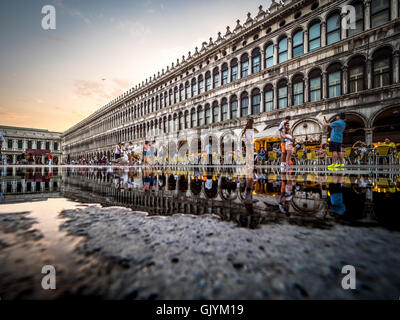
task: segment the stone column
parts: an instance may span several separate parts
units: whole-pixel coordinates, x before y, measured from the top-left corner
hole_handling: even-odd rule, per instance
[[[323,71],[322,74],[322,99],[324,99],[328,98],[327,91],[328,87],[327,89],[327,71]]]
[[[340,14],[341,31],[341,40],[343,40],[347,38],[347,30],[345,28],[341,27],[346,24],[347,14],[343,13]]]
[[[15,153],[13,156],[13,164],[16,164],[17,161],[17,157]],[[15,168],[14,167],[14,169],[15,169]]]
[[[400,82],[399,69],[399,64],[400,50],[396,50],[394,53],[393,66],[393,81],[394,83],[398,83]]]
[[[371,21],[370,17],[371,7],[371,0],[364,0],[364,21],[365,31],[369,30],[371,27]]]
[[[310,102],[309,101],[309,81],[308,77],[305,77],[304,80],[304,103]]]
[[[391,20],[394,20],[398,18],[398,10],[399,12],[398,3],[399,3],[398,0],[391,0]]]
[[[264,90],[263,88],[260,92],[260,99],[261,97],[260,106],[260,113],[266,112],[265,111],[265,103]]]
[[[291,37],[288,37],[288,60],[291,60],[293,56],[293,42]]]
[[[343,66],[342,69],[342,75],[343,89],[343,93],[344,95],[348,93],[348,68],[347,66]]]
[[[261,58],[260,65],[260,70],[262,70],[266,68],[265,61],[265,51],[263,47],[262,47],[260,51],[260,60]]]
[[[309,38],[308,34],[308,30],[304,30],[304,43],[303,41],[304,54],[308,53],[309,48],[308,44]]]
[[[274,65],[277,65],[278,63],[278,44],[274,44],[273,47],[274,45],[274,52],[273,61]]]
[[[278,92],[277,81],[274,86],[274,108],[272,108],[276,110],[279,109],[278,102]]]
[[[367,61],[367,65],[366,63],[367,69],[367,88],[370,89],[372,88],[372,78],[373,74],[372,65],[372,59],[368,58]]]
[[[366,128],[364,129],[365,131],[365,141],[367,145],[368,145],[372,144],[373,140],[373,129],[371,128]]]
[[[292,83],[290,82],[288,82],[287,89],[288,103],[288,107],[291,107],[293,104],[292,98],[293,96],[292,87]]]
[[[327,43],[326,34],[326,30],[327,30],[326,26],[326,22],[324,20],[321,24],[321,47],[325,47]]]

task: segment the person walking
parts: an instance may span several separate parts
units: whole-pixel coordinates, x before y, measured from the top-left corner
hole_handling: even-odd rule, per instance
[[[346,127],[345,117],[345,113],[341,113],[336,116],[336,120],[330,124],[324,116],[324,125],[332,129],[330,138],[329,147],[330,152],[332,152],[332,164],[327,168],[341,168],[344,166],[344,162],[342,150],[343,137],[343,133]]]
[[[293,153],[293,148],[294,138],[291,130],[288,123],[284,126],[284,128],[282,132],[282,136],[284,137],[285,141],[286,161],[286,168],[289,168],[291,162],[291,158]]]
[[[285,147],[286,147],[285,139],[282,135],[282,132],[285,126],[285,125],[289,125],[291,118],[292,117],[288,116],[280,123],[279,128],[279,133],[281,141],[281,157],[280,155],[281,161],[281,168],[284,168],[286,164],[286,160],[287,156]]]
[[[51,152],[48,157],[48,165],[51,166],[52,164],[52,160],[53,158]]]

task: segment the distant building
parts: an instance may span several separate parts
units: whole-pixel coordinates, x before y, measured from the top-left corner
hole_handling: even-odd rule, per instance
[[[15,127],[0,125],[0,132],[4,135],[5,140],[2,147],[2,155],[6,155],[8,164],[17,164],[21,158],[22,155],[31,155],[33,159],[33,164],[46,164],[48,160],[48,155],[51,153],[53,157],[53,164],[59,162],[61,159],[61,132],[52,132],[47,130],[41,129],[26,128],[20,127]]]
[[[256,145],[266,144],[276,136],[279,123],[286,116],[292,116],[291,124],[297,142],[318,145],[327,141],[330,133],[323,127],[323,116],[332,121],[338,112],[347,112],[347,127],[344,138],[345,147],[359,140],[364,140],[369,144],[380,141],[389,135],[395,142],[400,142],[400,91],[399,60],[400,37],[399,0],[369,0],[361,1],[339,0],[293,0],[281,2],[273,1],[267,11],[261,7],[254,18],[249,13],[245,22],[241,24],[238,19],[235,27],[212,39],[157,74],[131,89],[68,130],[63,135],[63,158],[77,159],[84,156],[88,159],[112,154],[113,146],[119,142],[131,141],[140,146],[146,140],[163,140],[164,144],[174,143],[181,146],[208,131],[218,134],[218,153],[223,154],[223,138],[230,134],[240,136],[249,115],[255,119]],[[354,7],[354,17],[348,14],[349,6]],[[348,28],[350,19],[355,21],[354,28]]]

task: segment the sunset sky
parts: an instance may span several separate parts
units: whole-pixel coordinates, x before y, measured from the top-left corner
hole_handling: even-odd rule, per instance
[[[0,0],[0,124],[5,125],[48,129],[54,131],[64,131],[78,122],[123,92],[179,59],[197,46],[201,49],[201,43],[211,37],[215,40],[219,31],[225,34],[227,24],[233,29],[238,18],[243,23],[249,10],[255,17],[260,4],[265,8],[269,7],[270,0],[201,0],[43,0]],[[41,12],[43,5],[52,4],[56,9],[56,30],[43,30],[41,26],[43,16]]]

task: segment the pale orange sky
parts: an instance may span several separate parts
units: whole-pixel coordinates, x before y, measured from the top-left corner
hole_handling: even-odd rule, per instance
[[[142,1],[122,0],[115,1],[99,0],[95,1],[81,0],[1,0],[0,5],[0,76],[0,124],[5,125],[48,129],[52,131],[64,131],[92,113],[118,95],[179,59],[189,51],[194,52],[194,48],[211,37],[216,40],[218,30],[225,34],[227,24],[233,29],[238,18],[244,23],[247,12],[251,12],[253,17],[257,14],[260,3],[266,8],[270,1],[212,0],[199,1],[189,0],[146,0]],[[56,7],[56,30],[42,30],[41,25],[42,16],[41,11],[42,6],[51,3]]]

